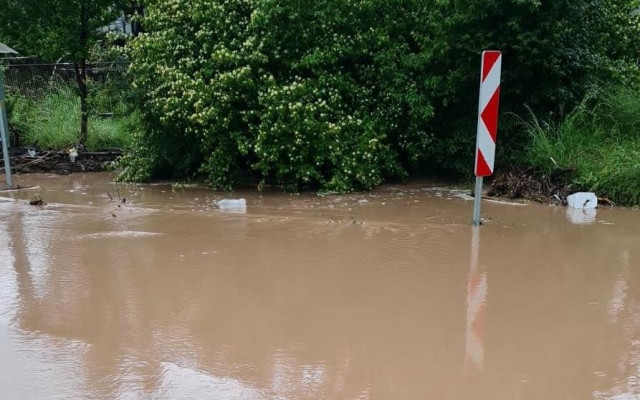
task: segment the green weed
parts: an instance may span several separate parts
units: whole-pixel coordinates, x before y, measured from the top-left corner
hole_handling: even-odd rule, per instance
[[[66,149],[78,141],[80,122],[80,100],[76,93],[69,87],[60,86],[54,88],[48,93],[40,97],[32,98],[20,95],[9,95],[10,115],[10,122],[21,134],[21,144],[30,146],[36,143],[39,148]],[[131,139],[130,131],[138,120],[137,113],[126,114],[123,110],[127,107],[116,102],[111,109],[116,111],[113,115],[105,116],[96,112],[91,114],[89,118],[89,132],[86,147],[90,150],[95,150],[109,148],[126,148],[130,145]],[[97,103],[102,113],[109,108],[103,105],[108,103],[98,97]]]
[[[640,92],[625,88],[594,91],[570,113],[558,123],[543,122],[532,114],[523,124],[530,138],[530,143],[517,158],[520,163],[536,167],[540,172],[549,173],[558,167],[576,169],[572,180],[579,188],[596,192],[600,196],[608,197],[619,204],[632,205],[640,205]]]

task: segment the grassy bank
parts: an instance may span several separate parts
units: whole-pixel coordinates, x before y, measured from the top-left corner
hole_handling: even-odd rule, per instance
[[[517,157],[518,163],[535,167],[540,173],[549,174],[558,168],[574,169],[570,177],[574,185],[582,190],[592,191],[621,205],[640,205],[640,91],[624,88],[594,91],[577,107],[557,123],[548,123],[532,116],[524,124],[530,138],[530,143]]]
[[[12,126],[19,132],[21,144],[29,146],[37,142],[37,146],[41,148],[65,149],[77,141],[80,125],[80,100],[71,88],[60,87],[36,99],[20,95],[8,96],[9,113],[9,119]],[[94,101],[93,112],[89,119],[89,132],[86,147],[90,150],[96,150],[108,148],[126,148],[130,145],[132,127],[137,121],[137,114],[128,114],[124,103],[120,101],[107,101],[98,97]]]

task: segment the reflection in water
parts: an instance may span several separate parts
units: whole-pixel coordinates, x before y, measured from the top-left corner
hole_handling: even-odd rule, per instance
[[[196,188],[175,192],[164,186],[120,187],[128,203],[119,207],[105,193],[114,189],[102,175],[79,175],[39,180],[50,206],[40,209],[28,206],[29,193],[16,192],[16,201],[0,201],[0,392],[0,399],[94,398],[99,399],[468,399],[553,399],[636,396],[640,347],[638,343],[640,306],[637,264],[639,213],[625,209],[600,210],[613,225],[596,224],[576,230],[552,208],[533,205],[518,208],[488,203],[486,212],[496,221],[474,230],[469,251],[468,203],[443,190],[414,186],[343,196],[290,196],[244,193],[249,205],[246,214],[223,214],[212,205],[218,194]],[[491,262],[491,312],[487,314],[487,262]]]
[[[570,207],[566,207],[566,213],[568,220],[577,225],[588,225],[593,224],[596,220],[597,209],[578,209]]]
[[[51,251],[48,247],[51,242],[50,236],[56,234],[55,230],[46,228],[57,225],[55,219],[61,215],[47,211],[43,212],[39,210],[27,210],[23,215],[21,220],[22,224],[21,230],[23,235],[23,240],[28,251],[26,253],[28,264],[27,268],[30,275],[35,296],[42,297],[47,288],[48,275],[50,271],[50,255]]]
[[[485,327],[486,309],[486,300],[488,291],[487,278],[486,273],[480,270],[479,265],[480,227],[473,227],[471,251],[471,264],[468,281],[467,290],[466,338],[465,373],[468,375],[473,375],[478,372],[482,371],[484,358],[484,344],[483,340]]]
[[[14,267],[15,259],[12,238],[10,232],[13,226],[10,221],[4,219],[0,221],[0,324],[6,324],[12,319],[17,310],[17,279]],[[0,213],[7,216],[14,208],[13,204],[8,202],[0,202]]]
[[[164,362],[162,365],[162,378],[159,391],[164,398],[173,399],[189,399],[202,397],[202,393],[210,393],[222,399],[256,399],[262,397],[260,391],[247,385],[239,380],[227,377],[221,378],[209,375],[189,368],[181,367],[170,362]]]
[[[610,318],[610,322],[614,324],[617,323],[620,313],[624,311],[628,288],[627,279],[628,281],[630,270],[630,251],[624,251],[620,258],[621,269],[618,275],[618,279],[614,282],[613,295],[609,303],[608,312]]]
[[[627,250],[622,252],[619,260],[618,279],[614,282],[613,294],[608,306],[609,322],[615,326],[620,327],[625,333],[623,347],[626,351],[620,356],[617,366],[615,386],[607,390],[594,392],[594,398],[599,399],[614,399],[618,400],[635,399],[639,397],[640,389],[640,342],[638,338],[640,334],[640,304],[636,298],[630,299],[628,295],[628,281],[631,277],[631,252]]]

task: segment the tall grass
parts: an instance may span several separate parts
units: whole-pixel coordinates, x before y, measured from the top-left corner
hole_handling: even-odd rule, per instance
[[[544,122],[532,115],[524,124],[530,138],[530,143],[518,157],[520,162],[538,168],[541,172],[548,173],[557,168],[574,168],[573,183],[579,188],[596,192],[600,196],[605,196],[620,204],[633,205],[640,205],[640,92],[629,88],[613,88],[613,89],[594,91],[558,123]]]
[[[10,113],[9,118],[12,125],[20,131],[23,145],[31,145],[35,143],[42,148],[65,149],[77,142],[79,134],[81,113],[79,96],[69,87],[63,86],[56,86],[44,95],[35,98],[22,95],[9,93],[8,100]],[[110,102],[100,99],[98,93],[96,102],[100,112],[107,111],[115,111],[112,116],[105,118],[96,113],[89,116],[88,135],[86,147],[91,150],[95,150],[107,148],[127,148],[131,141],[131,125],[136,123],[137,114],[127,114],[125,110],[126,106],[120,101],[114,101],[112,107],[104,106]]]

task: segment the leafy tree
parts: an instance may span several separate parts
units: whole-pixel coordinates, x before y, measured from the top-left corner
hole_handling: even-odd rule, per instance
[[[85,143],[87,136],[88,110],[88,95],[87,78],[88,62],[92,50],[101,36],[100,28],[115,20],[123,8],[130,5],[131,0],[0,0],[0,39],[12,44],[21,54],[35,55],[45,60],[56,61],[60,59],[67,59],[71,61],[75,71],[76,81],[81,102],[81,123],[79,141]]]
[[[543,119],[558,119],[573,108],[593,87],[621,81],[637,82],[640,51],[640,24],[637,16],[632,16],[632,11],[640,6],[636,0],[450,0],[439,2],[438,14],[442,21],[437,37],[428,42],[439,42],[439,53],[431,65],[434,70],[449,72],[441,74],[443,80],[435,94],[439,107],[431,126],[436,136],[449,139],[436,141],[434,161],[455,170],[468,170],[468,159],[460,156],[473,146],[475,127],[475,113],[477,109],[479,54],[483,49],[498,49],[504,52],[501,103],[500,151],[509,151],[524,145],[527,138],[510,115],[528,114],[530,110]]]
[[[498,49],[504,52],[502,110],[506,113],[520,113],[531,107],[536,114],[555,115],[572,106],[591,85],[636,76],[638,52],[638,21],[629,14],[636,0],[361,0],[357,1],[243,0],[149,0],[143,26],[146,32],[131,43],[132,73],[148,128],[138,139],[137,153],[130,156],[124,178],[143,179],[169,173],[184,178],[204,178],[216,186],[229,187],[246,181],[285,185],[292,188],[313,187],[343,191],[373,187],[386,179],[417,171],[467,172],[471,169],[477,108],[479,56],[483,49]],[[501,143],[517,147],[522,135],[503,118]]]

